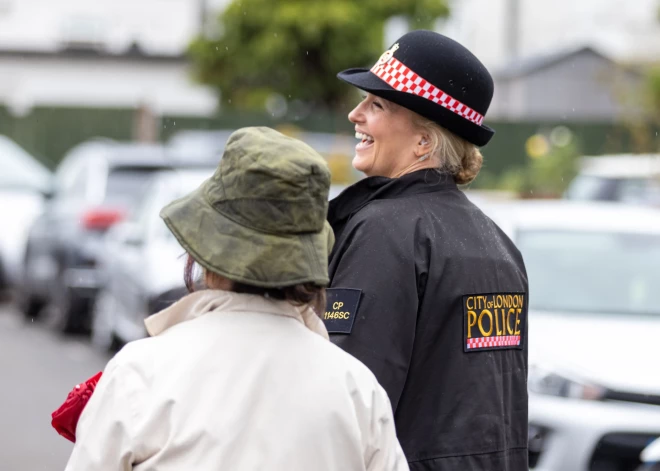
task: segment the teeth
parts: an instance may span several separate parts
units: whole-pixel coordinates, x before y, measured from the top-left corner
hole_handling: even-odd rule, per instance
[[[369,136],[369,135],[358,132],[356,132],[355,135],[356,138],[365,141],[372,141],[374,140],[373,137]]]

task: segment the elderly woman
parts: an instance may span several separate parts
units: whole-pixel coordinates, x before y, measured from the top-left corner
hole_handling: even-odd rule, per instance
[[[494,132],[482,123],[493,94],[493,82],[486,68],[463,46],[437,33],[417,30],[401,37],[371,69],[349,69],[338,77],[367,93],[362,101],[349,115],[359,140],[352,166],[369,176],[346,190],[330,203],[329,216],[337,241],[330,258],[331,287],[324,317],[332,341],[367,365],[387,391],[394,410],[398,436],[412,470],[527,470],[527,279],[522,257],[510,239],[456,187],[474,180],[483,162],[478,146],[486,145]]]
[[[202,266],[207,289],[195,292],[145,321],[150,338],[130,343],[109,364],[82,414],[75,433],[76,443],[66,470],[172,470],[401,471],[409,469],[395,435],[391,407],[386,394],[366,367],[328,341],[328,332],[313,309],[324,304],[324,286],[329,282],[326,261],[334,238],[326,219],[330,175],[324,160],[307,145],[266,128],[247,128],[233,133],[215,175],[194,192],[162,209],[161,216],[193,261]],[[192,288],[191,264],[187,264],[186,279]]]

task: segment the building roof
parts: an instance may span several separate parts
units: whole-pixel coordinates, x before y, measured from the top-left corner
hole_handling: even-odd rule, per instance
[[[616,65],[616,63],[590,46],[582,46],[578,48],[558,50],[550,53],[531,56],[520,58],[510,62],[500,70],[494,74],[498,79],[508,79],[517,78],[529,75],[551,67],[555,65],[581,55],[590,55],[595,56]]]
[[[54,50],[14,49],[0,48],[0,57],[12,57],[46,59],[73,59],[86,60],[90,59],[99,60],[115,60],[136,61],[143,62],[147,61],[160,62],[184,62],[188,59],[182,54],[171,55],[165,54],[156,54],[148,53],[138,45],[134,43],[127,49],[119,53],[114,53],[96,45],[78,44],[80,45],[73,44]]]

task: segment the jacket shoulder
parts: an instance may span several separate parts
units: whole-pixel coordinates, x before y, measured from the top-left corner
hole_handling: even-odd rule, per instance
[[[349,229],[361,228],[363,230],[376,232],[396,230],[410,227],[410,224],[423,218],[423,208],[419,200],[414,197],[408,197],[404,198],[373,201],[364,206],[351,217],[347,225]]]
[[[316,334],[312,334],[315,353],[321,357],[320,359],[327,368],[324,373],[327,379],[332,382],[344,382],[358,386],[363,390],[367,390],[372,391],[380,386],[377,379],[370,369],[359,360],[333,343],[324,339]]]

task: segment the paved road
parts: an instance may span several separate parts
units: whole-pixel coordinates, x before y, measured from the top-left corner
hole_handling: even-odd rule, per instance
[[[63,470],[73,445],[58,435],[50,425],[50,413],[60,405],[74,385],[102,370],[109,357],[101,354],[80,338],[63,338],[47,330],[36,322],[24,322],[12,306],[3,303],[0,307],[0,471],[22,471]]]

